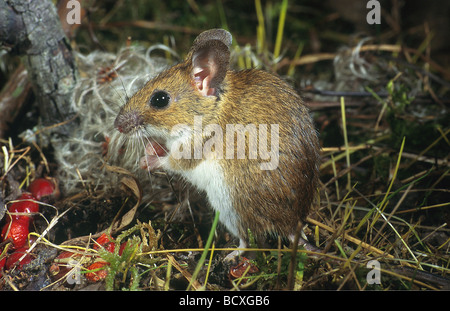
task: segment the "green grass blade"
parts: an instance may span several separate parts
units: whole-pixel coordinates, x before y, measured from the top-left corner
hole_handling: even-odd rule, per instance
[[[191,287],[197,278],[198,274],[203,266],[207,256],[208,252],[213,240],[216,229],[219,219],[219,213],[220,212],[216,211],[215,217],[208,237],[204,250],[198,263],[195,269],[189,284],[187,290],[190,290]]]
[[[283,37],[285,21],[286,19],[286,14],[288,6],[288,0],[283,0],[283,2],[281,6],[281,9],[279,19],[277,34],[275,45],[274,54],[274,59],[278,58],[280,54],[282,41]]]
[[[263,10],[262,9],[260,0],[255,0],[255,8],[258,22],[257,31],[257,53],[260,54],[264,51],[265,39],[265,26]]]

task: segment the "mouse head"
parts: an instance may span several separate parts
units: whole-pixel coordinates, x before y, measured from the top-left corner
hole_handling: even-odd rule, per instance
[[[229,48],[232,42],[230,33],[222,29],[213,29],[201,33],[195,40],[192,47],[184,61],[164,71],[150,81],[131,98],[121,109],[113,124],[119,131],[125,134],[131,134],[141,131],[144,135],[167,140],[173,127],[179,124],[193,125],[194,116],[202,116],[206,122],[213,120],[217,117],[217,99],[224,86],[224,80],[229,66],[230,52]]]

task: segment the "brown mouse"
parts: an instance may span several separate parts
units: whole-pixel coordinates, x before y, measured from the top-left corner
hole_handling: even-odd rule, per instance
[[[202,33],[196,38],[190,51],[184,61],[164,71],[148,82],[121,108],[114,125],[123,134],[136,137],[147,142],[146,154],[141,160],[141,166],[149,170],[159,168],[182,177],[205,193],[212,208],[220,212],[219,219],[229,232],[240,239],[239,248],[246,248],[248,241],[248,228],[257,238],[271,232],[292,239],[298,224],[308,213],[317,189],[320,146],[316,130],[307,108],[298,94],[285,81],[270,73],[256,69],[233,71],[229,69],[230,47],[232,40],[230,33],[222,29],[212,29]],[[231,258],[241,252],[234,252],[226,258]]]

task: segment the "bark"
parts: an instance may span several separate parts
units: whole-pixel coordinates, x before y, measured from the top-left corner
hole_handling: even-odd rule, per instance
[[[6,134],[10,126],[18,116],[26,102],[29,101],[31,91],[31,87],[27,77],[27,73],[23,65],[19,65],[10,77],[8,81],[0,92],[0,138],[6,138]]]
[[[22,61],[27,71],[39,108],[42,126],[61,125],[52,128],[52,134],[59,136],[68,134],[75,125],[74,122],[65,122],[73,119],[74,114],[70,107],[70,101],[73,89],[77,80],[77,71],[70,44],[66,38],[53,3],[49,0],[30,1],[26,0],[0,0],[0,44],[10,52],[23,56]]]

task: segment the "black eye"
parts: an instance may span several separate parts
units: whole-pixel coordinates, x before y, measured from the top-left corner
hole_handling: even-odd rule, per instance
[[[170,96],[167,92],[163,91],[157,91],[151,96],[150,101],[150,105],[155,108],[161,109],[166,107],[169,105],[170,101]]]

